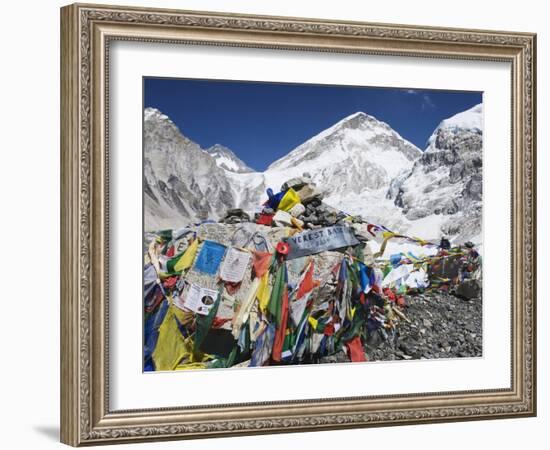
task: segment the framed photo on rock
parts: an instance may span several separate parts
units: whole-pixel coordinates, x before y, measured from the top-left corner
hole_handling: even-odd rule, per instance
[[[535,148],[536,35],[528,33],[476,30],[75,4],[61,8],[61,243],[61,406],[61,441],[74,446],[130,442],[530,416],[536,415],[536,273]]]

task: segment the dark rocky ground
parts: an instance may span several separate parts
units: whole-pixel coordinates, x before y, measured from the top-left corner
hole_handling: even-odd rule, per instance
[[[395,339],[385,340],[375,337],[367,347],[367,356],[370,361],[391,360],[428,359],[466,357],[482,357],[482,303],[481,298],[465,300],[445,292],[439,291],[434,292],[407,296],[407,305],[403,311],[411,323],[400,321]]]

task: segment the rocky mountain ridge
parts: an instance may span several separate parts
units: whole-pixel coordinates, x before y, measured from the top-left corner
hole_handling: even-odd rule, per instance
[[[185,137],[171,120],[159,111],[151,108],[145,110],[144,119],[145,229],[176,228],[183,224],[208,218],[218,220],[229,208],[241,208],[252,212],[266,199],[265,190],[269,186],[276,192],[288,178],[306,175],[323,192],[326,203],[347,213],[362,216],[366,219],[403,233],[410,232],[426,238],[438,238],[442,233],[458,239],[477,237],[481,234],[482,106],[477,106],[444,121],[434,130],[425,153],[403,138],[387,124],[363,112],[352,114],[313,137],[270,165],[265,172],[254,172],[229,149],[220,145],[204,150],[197,144]]]

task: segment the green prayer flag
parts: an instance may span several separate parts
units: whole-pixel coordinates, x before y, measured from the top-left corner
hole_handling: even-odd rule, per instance
[[[206,316],[198,315],[196,317],[196,329],[194,337],[194,350],[195,352],[199,351],[211,327],[213,321],[217,313],[223,289],[223,285],[221,285],[218,291],[218,295],[214,304]]]
[[[181,273],[182,272],[177,272],[174,268],[177,263],[184,253],[183,251],[175,256],[168,260],[166,264],[167,272],[171,274]]]
[[[270,312],[271,316],[275,318],[278,327],[281,323],[282,303],[282,299],[284,291],[285,280],[284,273],[284,261],[278,268],[276,273],[274,282],[270,298],[268,305],[268,311]]]

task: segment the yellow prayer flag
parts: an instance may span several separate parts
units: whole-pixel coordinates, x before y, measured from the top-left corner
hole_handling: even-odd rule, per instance
[[[310,316],[309,318],[308,316],[308,321],[314,330],[316,329],[318,324],[318,320]]]
[[[192,265],[196,255],[199,243],[197,237],[190,245],[175,265],[173,269],[177,272],[187,269]]]
[[[269,302],[271,290],[269,284],[269,272],[267,272],[261,277],[259,286],[256,292],[256,296],[259,301],[259,306],[262,312],[265,313],[267,306]]]
[[[296,191],[291,188],[289,188],[284,195],[281,200],[278,206],[278,209],[288,212],[290,209],[301,201],[299,196]]]
[[[159,335],[155,349],[152,355],[156,370],[182,370],[182,366],[191,363],[202,363],[212,358],[212,356],[201,352],[193,353],[194,345],[192,337],[183,338],[176,319],[184,313],[171,304],[159,329]]]
[[[172,306],[170,306],[162,323],[159,329],[159,334],[156,346],[152,355],[156,370],[174,370],[186,353],[186,348],[184,339],[178,327]]]

